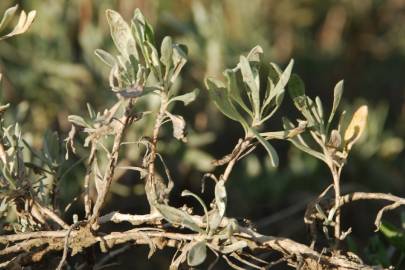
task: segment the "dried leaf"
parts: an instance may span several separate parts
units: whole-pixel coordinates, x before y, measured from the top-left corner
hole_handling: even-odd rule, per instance
[[[173,135],[176,139],[180,140],[185,141],[186,137],[185,136],[185,128],[186,124],[184,119],[182,116],[178,115],[174,115],[168,112],[166,112],[167,116],[171,119],[173,126]]]
[[[344,140],[347,151],[349,151],[353,145],[360,137],[365,129],[367,121],[368,111],[368,107],[365,105],[363,105],[355,112],[350,123],[347,128],[344,135]]]

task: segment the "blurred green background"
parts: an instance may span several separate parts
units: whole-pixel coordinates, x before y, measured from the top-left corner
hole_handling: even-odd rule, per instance
[[[206,75],[222,78],[222,69],[235,66],[240,54],[245,54],[256,44],[263,46],[266,58],[284,67],[291,58],[295,59],[294,71],[303,77],[309,96],[320,96],[327,108],[331,106],[334,85],[341,79],[345,79],[344,109],[351,111],[364,102],[371,108],[366,136],[355,147],[343,173],[342,186],[343,192],[360,191],[388,192],[405,197],[404,137],[405,132],[405,0],[344,0],[336,1],[314,0],[226,0],[222,1],[108,0],[41,0],[17,1],[1,0],[0,11],[17,3],[26,10],[37,9],[37,17],[28,34],[0,42],[0,70],[4,75],[2,87],[2,103],[9,102],[12,108],[7,115],[7,121],[17,120],[21,123],[26,137],[38,149],[42,147],[43,134],[48,130],[57,130],[63,138],[71,127],[66,118],[70,114],[86,114],[86,103],[90,102],[98,111],[115,102],[115,97],[108,89],[108,71],[92,52],[98,47],[114,53],[113,45],[104,13],[107,8],[115,9],[129,21],[135,8],[140,8],[154,26],[158,45],[166,34],[189,47],[189,60],[181,77],[179,91],[186,92],[196,88],[204,89],[203,80]],[[271,169],[264,150],[260,149],[240,162],[230,177],[228,216],[250,219],[261,233],[289,237],[305,243],[310,241],[303,219],[306,204],[331,183],[331,178],[326,167],[317,160],[300,152],[286,142],[274,142],[281,160],[279,169]],[[188,107],[176,106],[173,110],[184,115],[188,123],[189,142],[185,145],[170,138],[170,130],[164,130],[159,148],[168,163],[176,183],[171,204],[179,206],[191,202],[182,200],[179,194],[185,188],[200,193],[202,173],[216,170],[210,164],[211,160],[229,154],[242,132],[237,124],[224,118],[209,100],[205,91],[201,91],[199,98]],[[381,204],[376,202],[354,203],[343,210],[343,227],[353,227],[353,232],[346,244],[348,248],[359,253],[368,263],[391,264],[404,267],[405,250],[380,233],[374,233],[374,217]],[[117,177],[107,209],[131,213],[145,213],[147,209],[142,184],[137,174],[125,174]],[[166,269],[170,262],[169,252],[160,252],[148,262],[146,247],[128,251],[117,261],[129,269]],[[61,183],[62,208],[79,194],[84,168],[82,165]],[[281,116],[299,116],[287,97],[281,109],[268,125],[267,130],[281,130]],[[128,164],[139,164],[139,150],[128,147],[121,162]],[[147,133],[150,124],[146,121],[130,130],[128,141]],[[405,221],[401,224],[400,210],[386,214],[386,219],[403,232]],[[80,201],[64,215],[69,221],[73,213],[82,211]],[[203,194],[207,202],[211,201],[210,191]],[[136,266],[133,259],[136,251]]]

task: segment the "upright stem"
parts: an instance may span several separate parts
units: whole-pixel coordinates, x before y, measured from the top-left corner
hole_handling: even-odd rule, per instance
[[[335,236],[336,242],[338,245],[340,239],[341,233],[341,224],[340,226],[341,221],[340,210],[340,206],[339,208],[341,198],[340,185],[340,170],[337,170],[336,167],[332,167],[334,168],[331,168],[333,178],[335,195],[335,209],[336,207],[335,217],[334,236]]]
[[[165,92],[161,92],[160,96],[161,100],[160,108],[157,116],[155,122],[152,134],[150,155],[148,161],[148,174],[146,183],[145,188],[147,197],[151,208],[151,212],[155,212],[155,208],[152,206],[158,201],[158,196],[156,188],[155,167],[155,162],[157,155],[157,145],[160,128],[165,117],[166,112],[168,104],[168,98]]]
[[[112,182],[116,166],[118,162],[118,157],[119,151],[126,127],[130,124],[133,119],[133,117],[130,112],[132,107],[132,102],[130,102],[126,109],[125,114],[123,118],[119,120],[120,124],[115,136],[113,146],[108,163],[107,167],[107,171],[105,173],[102,181],[103,185],[99,191],[93,210],[92,215],[89,222],[93,224],[93,228],[97,228],[97,223],[95,223],[99,217],[100,211],[105,202],[108,192]]]

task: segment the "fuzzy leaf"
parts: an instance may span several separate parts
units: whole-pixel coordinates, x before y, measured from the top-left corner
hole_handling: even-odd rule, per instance
[[[153,206],[157,207],[156,208],[162,215],[167,221],[175,225],[179,225],[185,227],[186,227],[194,231],[200,233],[204,231],[197,225],[189,214],[179,209],[172,207],[168,205],[161,204],[157,204]]]
[[[89,125],[81,116],[73,115],[69,115],[68,117],[68,121],[78,126],[85,127],[89,127]]]
[[[263,138],[255,129],[251,128],[248,129],[252,132],[256,138],[264,147],[268,153],[270,158],[271,164],[273,167],[277,167],[279,163],[279,159],[276,151],[275,150],[268,141]]]
[[[255,62],[259,63],[261,59],[261,57],[263,53],[263,48],[262,50],[261,46],[257,45],[250,51],[247,57],[247,60],[250,62]]]
[[[219,211],[219,212],[221,219],[224,215],[226,210],[227,198],[227,194],[224,181],[223,180],[219,180],[215,186],[215,203]]]
[[[251,67],[246,57],[242,56],[240,56],[240,64],[241,72],[243,77],[243,81],[246,83],[250,90],[252,98],[252,102],[254,114],[255,119],[260,117],[259,112],[260,114],[260,97],[259,86],[256,81],[256,77],[258,77],[258,74],[254,74],[254,72]]]
[[[166,112],[166,113],[171,120],[173,125],[173,135],[176,139],[185,141],[185,134],[184,132],[186,124],[184,119],[182,116],[178,115],[174,115],[168,112]]]
[[[138,54],[137,52],[135,40],[133,36],[130,28],[128,24],[124,20],[118,12],[108,9],[106,12],[107,20],[110,27],[111,35],[113,40],[116,47],[120,53],[125,59],[129,60],[129,55],[134,55],[138,60]]]
[[[192,91],[182,95],[174,97],[171,99],[170,99],[169,103],[177,101],[179,101],[183,102],[186,106],[195,100],[197,96],[199,93],[199,88],[198,90],[197,88]]]
[[[114,56],[113,56],[109,53],[101,49],[97,49],[96,48],[95,53],[100,59],[103,62],[110,67],[113,67],[117,62],[117,61]]]
[[[208,78],[205,83],[208,90],[211,98],[214,102],[218,109],[225,115],[235,121],[239,122],[243,126],[246,132],[248,127],[246,122],[231,102],[229,96],[228,92],[222,83],[213,79]]]
[[[161,44],[161,55],[160,60],[165,66],[167,70],[172,64],[173,45],[171,37],[167,36],[163,39],[163,40]]]
[[[338,107],[340,103],[343,92],[343,88],[344,84],[343,79],[336,84],[336,85],[334,89],[334,97],[332,109],[329,117],[328,124],[329,126],[332,121]]]
[[[189,266],[197,266],[204,262],[206,258],[207,253],[206,242],[204,241],[199,241],[193,245],[187,255],[187,262]]]

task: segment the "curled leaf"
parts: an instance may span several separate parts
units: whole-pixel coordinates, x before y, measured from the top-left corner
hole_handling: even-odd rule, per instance
[[[35,18],[36,14],[35,10],[28,12],[28,16],[25,12],[26,11],[21,11],[21,13],[18,21],[16,25],[12,31],[8,34],[0,37],[0,41],[1,40],[17,35],[21,34],[27,31],[30,26]],[[13,7],[7,10],[2,20],[0,27],[1,28],[6,25],[14,14],[15,10],[14,9],[18,7],[16,6]]]
[[[352,118],[352,119],[347,128],[344,135],[344,140],[347,151],[349,151],[353,145],[361,136],[366,126],[368,113],[368,106],[364,105],[357,109]]]
[[[173,126],[173,135],[176,139],[184,141],[186,140],[185,133],[185,128],[186,124],[184,119],[182,116],[178,115],[174,115],[168,112],[166,112],[167,116],[171,119]]]

